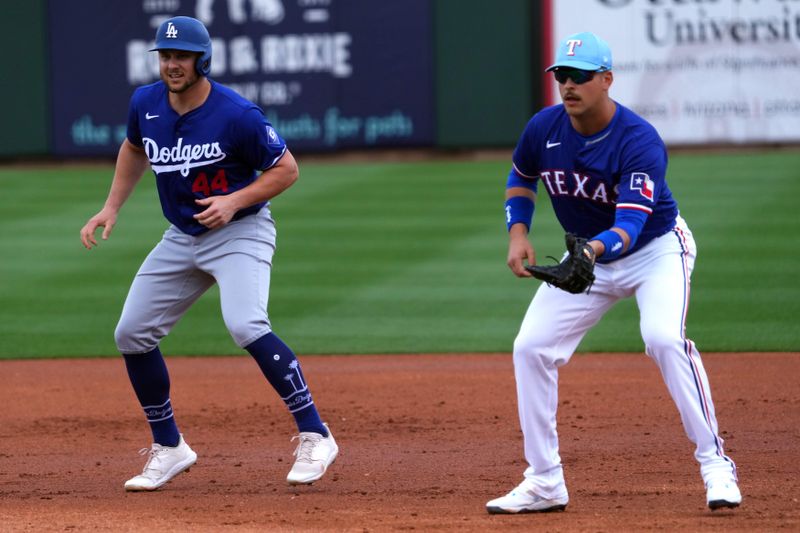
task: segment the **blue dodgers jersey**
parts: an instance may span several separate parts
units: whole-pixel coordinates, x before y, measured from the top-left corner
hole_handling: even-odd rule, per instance
[[[246,187],[263,171],[275,165],[286,151],[286,144],[266,119],[260,108],[225,86],[211,80],[211,92],[203,105],[181,116],[169,104],[166,86],[160,81],[137,89],[131,99],[128,118],[127,137],[130,142],[144,149],[156,178],[159,196],[164,216],[184,233],[197,236],[209,229],[198,222],[192,217],[206,208],[196,204],[195,200],[214,195],[224,195]],[[238,219],[258,211],[264,206],[265,202],[240,210],[233,218]]]
[[[555,213],[564,230],[588,239],[613,226],[617,209],[634,209],[648,215],[641,233],[635,244],[625,255],[632,253],[673,228],[678,214],[677,205],[666,182],[667,154],[665,145],[653,126],[630,110],[617,103],[616,112],[609,125],[602,131],[590,137],[581,136],[573,127],[562,104],[544,108],[529,121],[513,154],[514,169],[521,177],[540,181],[548,193]]]

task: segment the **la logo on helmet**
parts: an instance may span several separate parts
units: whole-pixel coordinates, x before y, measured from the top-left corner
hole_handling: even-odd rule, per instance
[[[168,38],[177,38],[178,34],[177,28],[175,26],[172,22],[169,22],[165,33],[165,37]]]

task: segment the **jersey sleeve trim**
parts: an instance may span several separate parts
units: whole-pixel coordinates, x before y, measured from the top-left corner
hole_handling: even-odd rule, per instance
[[[540,177],[537,175],[528,175],[523,172],[517,167],[515,163],[512,162],[513,169],[516,173],[525,178],[532,179]]]
[[[281,151],[270,163],[266,168],[260,170],[265,171],[275,166],[281,158],[285,155],[287,149],[288,148],[284,145]]]
[[[652,215],[653,209],[639,204],[629,203],[620,203],[616,205],[616,209],[627,209],[645,212]]]

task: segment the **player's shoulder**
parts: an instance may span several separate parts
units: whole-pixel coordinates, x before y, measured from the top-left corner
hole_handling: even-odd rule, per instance
[[[629,108],[617,102],[618,110],[618,124],[624,131],[626,135],[634,137],[640,137],[657,139],[659,142],[663,142],[657,130],[652,124]]]
[[[544,107],[534,114],[529,121],[529,126],[548,126],[560,120],[563,120],[566,116],[566,112],[563,104],[559,104],[555,105]]]
[[[253,109],[263,112],[259,106],[247,99],[231,88],[209,79],[212,85],[212,90],[218,105],[228,107],[231,111],[238,110],[242,112]]]
[[[134,91],[131,100],[135,102],[146,102],[160,99],[164,97],[166,90],[164,83],[159,80],[150,84],[137,87]]]
[[[523,136],[530,139],[537,138],[542,135],[547,135],[554,130],[558,128],[558,124],[568,119],[563,104],[548,106],[542,108],[533,115],[528,121],[523,132]]]
[[[667,160],[667,148],[659,133],[653,125],[630,109],[617,103],[618,109],[618,120],[615,128],[620,155],[624,160],[640,162],[644,160],[665,164]]]

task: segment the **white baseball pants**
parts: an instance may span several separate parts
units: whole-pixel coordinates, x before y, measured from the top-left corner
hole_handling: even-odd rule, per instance
[[[734,463],[724,455],[706,373],[694,343],[685,336],[685,323],[689,300],[690,278],[696,254],[696,248],[692,235],[682,218],[678,217],[675,228],[629,256],[606,265],[598,263],[595,268],[596,281],[588,294],[573,294],[542,284],[531,302],[514,343],[513,357],[517,389],[519,416],[524,438],[525,457],[529,465],[524,474],[542,497],[559,497],[566,492],[556,428],[556,414],[558,402],[558,368],[568,362],[582,338],[619,299],[635,296],[640,313],[640,327],[647,353],[657,364],[669,391],[679,411],[687,436],[696,446],[695,454],[704,480],[722,474],[736,475]]]

